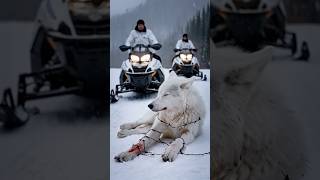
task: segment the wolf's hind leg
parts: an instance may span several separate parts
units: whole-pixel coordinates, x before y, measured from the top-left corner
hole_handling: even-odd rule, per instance
[[[118,138],[123,138],[131,135],[138,134],[145,134],[150,130],[151,126],[152,125],[146,124],[142,124],[144,125],[141,125],[133,129],[120,129],[117,134]]]
[[[136,121],[135,122],[127,123],[122,124],[120,127],[121,130],[126,130],[133,129],[141,125],[150,125],[150,127],[153,123],[156,116],[156,114],[152,112],[147,112],[149,113],[146,113],[143,117]]]

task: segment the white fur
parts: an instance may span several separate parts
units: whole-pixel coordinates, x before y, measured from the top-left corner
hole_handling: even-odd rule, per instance
[[[134,134],[147,134],[145,135],[152,138],[143,137],[144,145],[146,152],[153,144],[157,143],[152,139],[171,138],[175,140],[166,148],[162,158],[165,161],[174,161],[181,149],[183,150],[184,145],[191,143],[197,136],[200,132],[201,127],[205,114],[204,104],[201,97],[192,85],[194,80],[193,78],[178,77],[174,72],[171,72],[169,78],[161,85],[156,99],[150,104],[153,106],[150,112],[149,112],[143,117],[137,121],[132,123],[127,123],[120,126],[120,130],[118,133],[118,137],[122,138]],[[135,154],[125,151],[114,158],[121,162],[131,160],[140,154]],[[157,130],[153,131],[149,129]],[[157,132],[162,132],[161,134]]]
[[[286,180],[287,174],[290,180],[301,179],[304,173],[305,167],[304,146],[302,142],[302,135],[300,125],[286,108],[279,93],[274,90],[272,82],[267,75],[263,73],[272,57],[272,49],[268,47],[259,52],[253,53],[242,53],[235,50],[227,49],[212,49],[211,54],[214,72],[213,116],[212,141],[211,146],[212,152],[213,179],[218,180]]]

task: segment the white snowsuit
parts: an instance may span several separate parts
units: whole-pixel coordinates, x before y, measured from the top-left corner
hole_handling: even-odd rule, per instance
[[[127,46],[131,46],[132,47],[138,44],[151,45],[159,43],[155,36],[154,35],[151,30],[147,29],[146,32],[141,32],[134,30],[131,31],[129,36],[126,41],[125,45]]]
[[[184,42],[183,40],[178,40],[178,42],[176,44],[176,49],[195,49],[195,48],[191,40],[188,40],[188,42]]]

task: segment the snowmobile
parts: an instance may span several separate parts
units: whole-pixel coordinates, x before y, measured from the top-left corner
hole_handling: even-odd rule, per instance
[[[31,111],[25,105],[28,101],[70,94],[80,95],[94,100],[101,101],[101,97],[105,97],[104,101],[108,101],[105,94],[107,91],[107,74],[106,70],[109,53],[108,43],[109,44],[109,0],[65,0],[61,1],[53,0],[44,0],[41,4],[35,22],[35,29],[30,51],[31,57],[31,73],[26,73],[19,75],[17,104],[14,100],[13,94],[10,88],[5,90],[0,105],[0,121],[2,121],[5,127],[17,127],[21,126],[27,122],[30,116]]]
[[[119,100],[118,94],[122,93],[133,92],[138,92],[142,93],[149,92],[156,92],[165,79],[165,77],[162,71],[162,66],[160,58],[149,49],[159,50],[162,46],[159,44],[149,45],[147,46],[143,44],[138,44],[133,47],[123,45],[119,47],[122,52],[130,50],[132,51],[129,54],[129,58],[122,63],[120,76],[119,80],[120,84],[116,85],[115,91],[111,90],[110,100],[112,104]]]
[[[217,46],[232,45],[237,45],[248,51],[255,51],[261,48],[265,45],[270,45],[283,48],[290,49],[293,56],[297,50],[297,38],[295,33],[286,30],[286,14],[282,0],[218,0],[213,0],[211,3],[212,10],[210,26],[211,32],[210,32],[212,39]]]
[[[198,60],[194,54],[197,50],[195,49],[191,49],[185,48],[187,49],[174,49],[174,51],[176,54],[173,59],[172,67],[170,71],[173,70],[177,75],[181,75],[186,77],[189,78],[193,76],[199,77],[204,81],[208,80],[207,79],[206,75],[202,74],[204,73],[200,71],[200,65],[198,61]]]

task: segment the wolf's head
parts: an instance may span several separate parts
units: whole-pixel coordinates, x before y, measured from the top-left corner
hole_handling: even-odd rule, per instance
[[[163,82],[159,89],[157,97],[153,102],[148,105],[148,106],[152,111],[157,112],[163,111],[172,112],[181,112],[185,109],[187,97],[191,89],[192,85],[194,81],[194,78],[192,78],[178,77],[174,71],[172,71],[169,76],[167,80]]]

